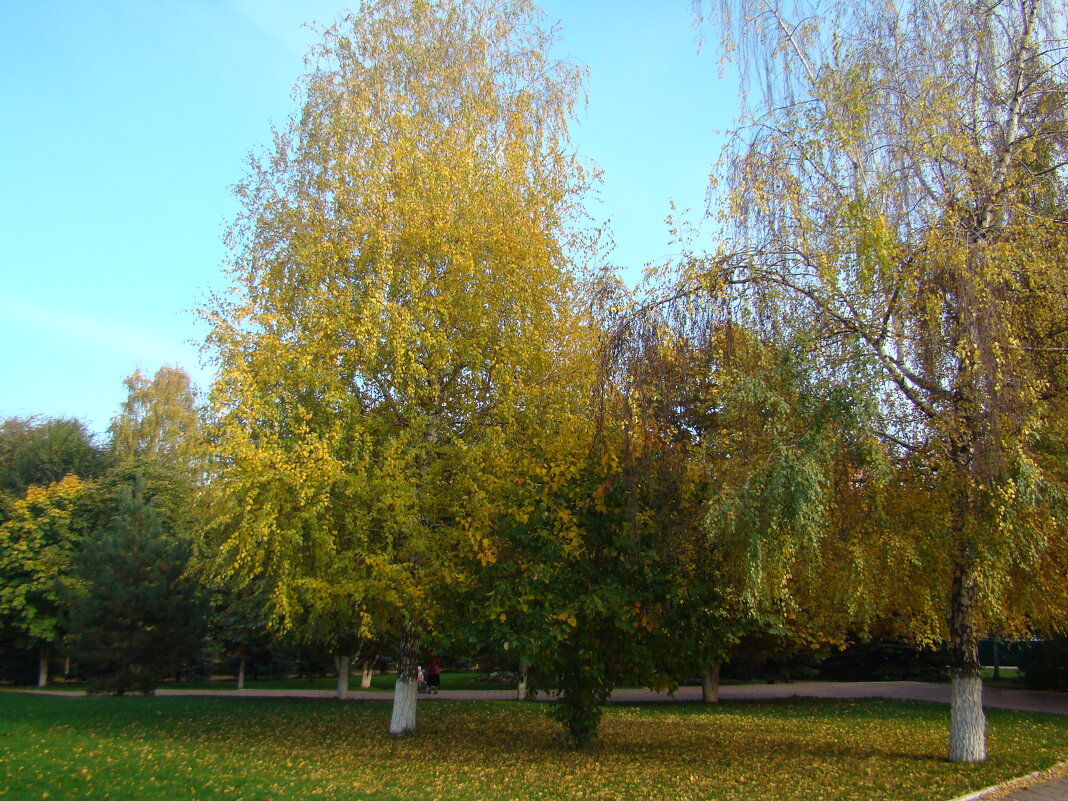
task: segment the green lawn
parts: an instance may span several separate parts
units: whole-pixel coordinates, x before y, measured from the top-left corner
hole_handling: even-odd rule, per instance
[[[1011,666],[1000,668],[1000,677],[1002,680],[1007,679],[1017,679],[1021,678],[1019,668]],[[994,668],[985,666],[982,670],[982,675],[984,679],[992,679],[994,675]]]
[[[1068,759],[1068,717],[989,711],[991,759],[979,767],[945,763],[947,712],[945,706],[874,701],[808,701],[726,704],[716,708],[679,704],[611,707],[604,716],[600,740],[586,753],[571,752],[543,703],[436,701],[419,705],[419,732],[399,739],[387,736],[390,703],[175,697],[70,698],[0,693],[0,799],[227,799],[231,801],[286,801],[290,799],[525,799],[529,798],[774,800],[855,799],[859,801],[944,799]]]

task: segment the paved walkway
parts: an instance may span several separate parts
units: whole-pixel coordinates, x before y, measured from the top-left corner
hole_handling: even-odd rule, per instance
[[[1002,801],[1068,801],[1068,778],[1042,780],[1041,778],[1023,784],[1017,789],[1013,790],[1007,795],[1000,794],[979,796],[983,799],[989,799],[993,801],[994,797]]]
[[[720,687],[720,698],[724,701],[772,700],[799,697],[855,699],[860,698],[881,698],[942,703],[949,703],[950,688],[948,684],[913,682],[796,682],[773,684],[727,685]],[[984,707],[1068,715],[1068,693],[986,688],[983,695]],[[212,690],[158,689],[155,694],[162,696],[179,695],[260,697],[271,698],[335,698],[334,690],[260,689],[252,686],[242,690]],[[701,700],[700,687],[684,686],[671,695],[644,689],[616,689],[611,696],[614,703],[689,702]],[[507,700],[516,698],[515,690],[494,690],[456,691],[444,690],[435,695],[421,694],[420,700]],[[356,690],[348,693],[346,698],[352,700],[392,700],[392,691]],[[76,695],[71,692],[55,691],[56,695]],[[543,693],[538,700],[546,700],[550,697]]]
[[[720,687],[720,700],[725,701],[775,700],[795,697],[849,699],[874,698],[949,703],[950,685],[918,682],[798,682],[777,684],[727,685]],[[1068,801],[1068,763],[1042,775],[1021,779],[998,788],[963,797],[954,801],[1055,801]],[[1068,715],[1068,693],[985,688],[982,699],[986,707],[1032,712]],[[330,699],[336,697],[333,690],[275,690],[250,687],[243,690],[192,690],[159,689],[156,694],[162,696],[201,696],[263,698],[307,698]],[[641,689],[617,689],[612,694],[612,703],[689,702],[701,700],[700,687],[681,687],[672,695]],[[434,695],[420,694],[420,700],[506,700],[517,698],[514,690],[444,691]],[[392,691],[357,691],[347,693],[346,700],[392,700]],[[85,693],[44,690],[35,690],[30,692],[63,696],[77,696]],[[547,700],[550,696],[542,694],[538,700]]]
[[[1068,761],[1047,771],[1011,781],[996,788],[977,792],[953,801],[1068,801]]]

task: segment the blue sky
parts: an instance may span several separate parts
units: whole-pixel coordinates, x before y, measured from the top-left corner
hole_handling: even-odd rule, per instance
[[[192,312],[208,292],[224,290],[222,232],[235,210],[229,188],[244,175],[246,154],[269,141],[270,122],[282,123],[293,106],[292,87],[303,70],[303,55],[316,36],[302,23],[330,23],[353,3],[322,0],[0,0],[0,354],[0,417],[32,414],[81,417],[96,432],[103,432],[123,399],[122,379],[138,367],[150,374],[164,364],[180,364],[206,389],[211,373],[200,366],[197,342],[205,333]],[[665,220],[672,197],[680,208],[702,209],[708,174],[722,142],[714,131],[729,127],[736,112],[737,82],[720,77],[713,53],[698,56],[688,0],[546,0],[538,5],[563,28],[558,51],[590,66],[589,107],[572,133],[579,149],[605,171],[600,201],[592,213],[609,221],[617,246],[612,258],[636,278],[644,264],[672,256]]]

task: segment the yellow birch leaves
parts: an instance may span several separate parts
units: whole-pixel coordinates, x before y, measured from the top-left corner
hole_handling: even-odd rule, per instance
[[[362,612],[388,627],[402,619],[425,625],[434,618],[434,589],[454,580],[453,553],[473,546],[484,565],[497,557],[487,529],[522,444],[546,432],[545,418],[568,412],[568,392],[556,390],[575,378],[560,356],[581,351],[585,335],[570,276],[582,229],[574,214],[587,180],[568,143],[567,124],[581,89],[581,70],[544,57],[552,39],[528,1],[411,3],[380,0],[326,30],[301,86],[302,107],[237,192],[245,207],[231,231],[233,293],[205,310],[215,325],[209,344],[221,366],[212,397],[219,414],[220,483],[236,511],[219,533],[224,557],[242,565],[238,579],[262,574],[275,585],[276,609],[297,621],[301,602],[291,587],[331,589],[361,598]],[[330,576],[328,585],[308,580]]]

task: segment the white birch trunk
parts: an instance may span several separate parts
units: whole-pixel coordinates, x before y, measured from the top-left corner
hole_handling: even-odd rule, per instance
[[[986,760],[985,729],[985,715],[982,704],[982,683],[978,652],[978,636],[975,623],[977,590],[978,583],[975,565],[975,545],[967,539],[963,539],[953,580],[950,615],[951,702],[949,750],[948,758],[952,762],[977,763]],[[964,498],[961,503],[960,520],[966,521],[973,507],[970,499]],[[956,524],[960,531],[966,531],[966,523]]]
[[[47,686],[49,677],[49,667],[51,652],[51,643],[42,643],[39,650],[39,669],[38,674],[37,687],[42,688]]]
[[[397,662],[398,670],[397,680],[395,685],[393,707],[389,734],[398,735],[416,730],[416,705],[418,694],[418,680],[417,673],[419,653],[419,636],[413,629],[405,626],[402,632]]]
[[[239,663],[236,684],[237,682],[236,690],[243,690],[245,686],[246,654],[242,652]]]
[[[982,705],[982,681],[979,675],[954,675],[951,680],[951,713],[949,759],[952,762],[980,762],[986,760],[985,733],[985,716]]]
[[[347,696],[348,688],[350,660],[349,656],[335,656],[335,663],[337,670],[337,685],[336,694],[338,699],[343,699]]]
[[[360,688],[366,690],[372,688],[373,668],[375,662],[374,658],[364,659],[362,665]]]
[[[711,704],[719,702],[719,686],[720,664],[718,661],[710,665],[702,677],[702,702]]]
[[[398,678],[395,686],[393,707],[389,734],[396,735],[414,731],[416,727],[416,706],[418,691],[418,681],[408,681]]]
[[[528,687],[527,676],[529,666],[527,660],[521,659],[518,665],[517,699],[521,701],[526,700]]]

